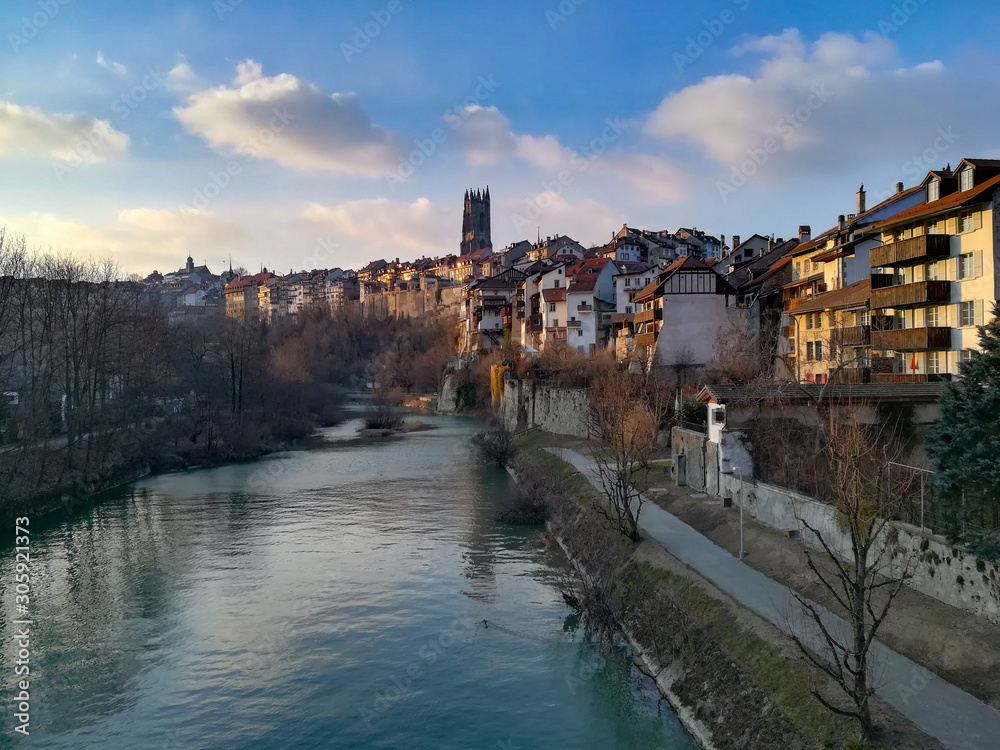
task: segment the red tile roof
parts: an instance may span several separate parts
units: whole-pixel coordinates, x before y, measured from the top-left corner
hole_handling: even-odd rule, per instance
[[[816,295],[809,300],[796,307],[789,314],[798,315],[803,313],[857,306],[866,302],[870,298],[871,288],[871,281],[869,277],[843,288]]]
[[[567,297],[567,288],[559,288],[557,289],[544,289],[542,292],[543,299],[547,302],[557,302],[566,301]]]

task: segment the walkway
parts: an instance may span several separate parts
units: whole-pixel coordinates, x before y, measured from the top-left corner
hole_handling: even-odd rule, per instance
[[[877,642],[871,651],[880,667],[878,696],[925,732],[952,750],[997,750],[1000,746],[1000,712],[940,678],[923,667]],[[671,554],[709,580],[745,607],[755,612],[785,632],[796,636],[815,653],[824,653],[824,646],[815,624],[807,620],[795,602],[789,589],[751,568],[674,516],[651,502],[646,502],[640,515],[639,525],[644,534],[656,540]],[[601,488],[594,461],[568,448],[547,448],[550,453],[571,464],[596,487]],[[823,614],[824,625],[833,633],[849,633],[846,622],[822,608],[818,608]]]

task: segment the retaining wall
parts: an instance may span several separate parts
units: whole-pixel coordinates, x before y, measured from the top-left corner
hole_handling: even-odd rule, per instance
[[[836,552],[846,559],[851,556],[851,539],[840,527],[833,507],[812,498],[778,486],[755,482],[752,478],[719,471],[717,444],[708,442],[706,435],[675,427],[673,434],[673,467],[683,463],[686,470],[686,485],[694,489],[731,499],[735,508],[743,507],[745,513],[765,525],[781,531],[797,533],[802,542],[816,548],[820,547],[818,540],[808,531],[805,524],[815,529]],[[896,522],[890,525],[897,538],[885,548],[894,561],[893,568],[899,573],[904,558],[911,561],[911,577],[907,582],[912,588],[947,604],[985,617],[1000,625],[1000,565],[983,561],[960,549],[949,546],[944,538],[928,533],[908,524]]]
[[[567,388],[534,380],[507,379],[505,383],[504,393],[500,409],[501,417],[508,428],[513,431],[536,428],[555,433],[585,438],[590,437],[588,422],[589,405],[586,390],[582,388]]]

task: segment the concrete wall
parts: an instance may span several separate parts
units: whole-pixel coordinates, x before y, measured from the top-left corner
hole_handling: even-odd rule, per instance
[[[588,402],[586,390],[581,388],[566,388],[533,380],[510,379],[505,381],[504,397],[501,403],[501,417],[509,429],[520,430],[536,427],[551,432],[585,438],[589,437],[588,420]]]
[[[712,451],[716,462],[711,472],[706,471],[708,455],[708,442],[705,434],[675,427],[672,431],[672,466],[674,467],[675,479],[678,479],[678,469],[683,465],[683,480],[686,485],[698,491],[705,491],[710,481],[716,484],[715,480],[707,480],[707,474],[717,475],[718,457],[717,451]]]
[[[778,486],[755,482],[749,475],[740,476],[738,471],[719,470],[719,447],[697,432],[676,428],[672,431],[675,474],[682,459],[685,467],[686,487],[732,499],[734,508],[743,507],[744,513],[766,526],[785,532],[796,532],[803,543],[820,549],[819,541],[805,526],[816,529],[826,543],[846,560],[851,556],[851,538],[840,528],[834,507]],[[883,552],[891,558],[890,567],[898,576],[906,562],[913,577],[907,582],[912,588],[947,604],[985,617],[1000,625],[1000,565],[978,560],[972,555],[948,546],[946,540],[904,523],[894,523],[889,526],[895,539],[883,542]]]

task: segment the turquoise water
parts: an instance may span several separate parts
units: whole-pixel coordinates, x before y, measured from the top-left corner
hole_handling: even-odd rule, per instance
[[[355,440],[353,420],[326,432],[323,445],[251,464],[148,479],[71,518],[33,527],[31,738],[15,741],[37,748],[341,748],[526,750],[530,748],[692,749],[670,709],[622,651],[602,654],[579,627],[558,592],[564,569],[535,529],[518,529],[494,522],[495,507],[510,488],[505,474],[473,465],[467,451],[472,422],[430,416],[439,429],[384,441]],[[12,689],[13,562],[7,549],[0,565],[4,609],[4,688]],[[5,708],[4,735],[11,737],[11,712]]]

